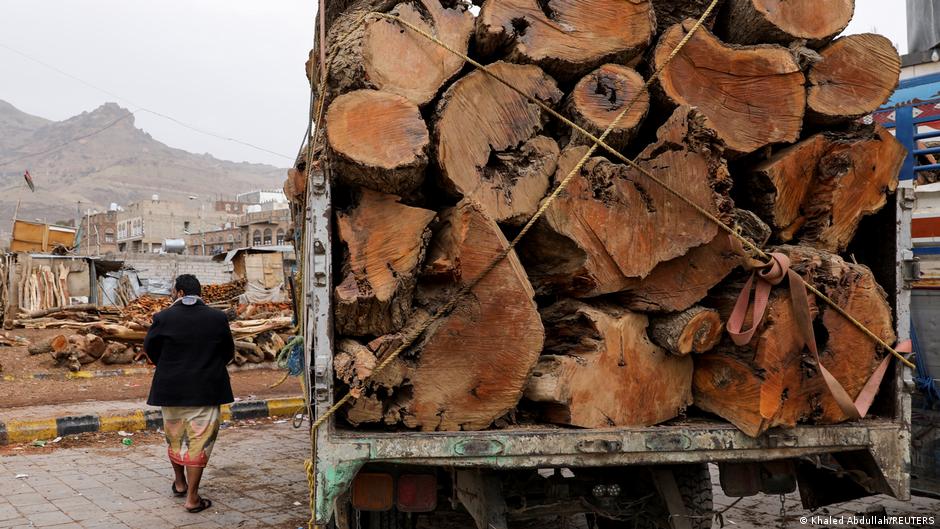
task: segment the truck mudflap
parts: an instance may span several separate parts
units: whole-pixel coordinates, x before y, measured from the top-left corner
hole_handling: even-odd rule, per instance
[[[447,467],[515,468],[648,466],[711,462],[753,462],[789,459],[798,461],[797,474],[804,503],[808,508],[868,495],[885,493],[903,500],[909,499],[908,481],[910,433],[893,422],[874,418],[856,423],[828,426],[802,426],[788,430],[772,431],[759,438],[751,438],[729,425],[715,423],[643,428],[574,431],[542,430],[435,433],[378,433],[367,435],[323,429],[318,440],[316,507],[317,523],[328,523],[333,515],[335,501],[348,490],[356,474],[365,464],[378,462]]]

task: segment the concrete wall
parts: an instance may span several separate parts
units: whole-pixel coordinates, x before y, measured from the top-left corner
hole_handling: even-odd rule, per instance
[[[230,282],[232,278],[232,265],[228,263],[213,262],[209,256],[180,255],[170,254],[122,254],[117,258],[125,261],[125,264],[138,270],[140,279],[159,281],[170,283],[176,276],[183,274],[194,274],[202,284],[217,284]]]

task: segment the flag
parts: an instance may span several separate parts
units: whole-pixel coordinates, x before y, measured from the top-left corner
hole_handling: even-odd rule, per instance
[[[32,192],[35,192],[35,186],[32,178],[28,170],[26,170],[24,174],[24,178],[28,187],[29,187]]]

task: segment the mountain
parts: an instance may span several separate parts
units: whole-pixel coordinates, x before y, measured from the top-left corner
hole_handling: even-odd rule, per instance
[[[0,241],[7,242],[16,201],[21,200],[18,219],[44,219],[50,222],[74,218],[79,209],[106,209],[110,203],[124,204],[159,194],[161,199],[183,201],[192,195],[210,198],[223,194],[232,199],[236,193],[259,189],[280,188],[287,170],[268,165],[223,161],[206,154],[195,154],[165,145],[134,125],[134,114],[114,103],[107,103],[95,109],[58,122],[48,120],[22,112],[9,103],[0,100],[0,164],[24,156],[22,160],[0,166]],[[23,173],[28,169],[36,185],[36,191],[32,194],[24,184]],[[61,149],[55,149],[68,141],[73,141]],[[50,151],[47,155],[25,156]]]

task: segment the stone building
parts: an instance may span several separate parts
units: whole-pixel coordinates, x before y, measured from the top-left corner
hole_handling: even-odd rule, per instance
[[[82,255],[97,256],[112,254],[118,251],[117,238],[117,226],[118,208],[114,204],[109,211],[101,212],[88,212],[79,220],[80,232],[77,251]]]
[[[156,253],[160,251],[165,241],[171,239],[184,239],[187,234],[198,233],[221,227],[236,220],[238,214],[222,211],[216,211],[214,205],[201,203],[194,201],[182,202],[162,201],[157,194],[150,199],[132,203],[117,214],[116,237],[118,251],[128,253]]]

